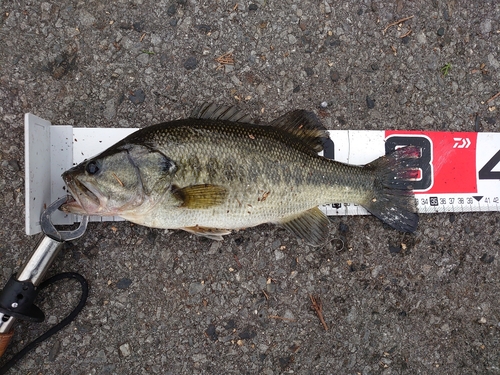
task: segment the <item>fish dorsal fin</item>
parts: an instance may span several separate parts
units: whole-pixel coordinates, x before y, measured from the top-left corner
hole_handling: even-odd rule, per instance
[[[325,215],[317,206],[304,212],[282,219],[280,223],[288,230],[312,246],[317,247],[325,243],[328,237],[329,231],[329,220]]]
[[[231,231],[226,229],[211,228],[196,226],[194,227],[188,227],[180,228],[190,233],[194,234],[198,236],[205,237],[210,239],[219,241],[223,240],[223,236],[231,233]]]
[[[181,188],[176,186],[172,186],[172,193],[181,203],[181,207],[192,209],[201,209],[208,208],[222,204],[225,200],[227,196],[227,189],[222,186],[207,184],[201,184],[199,185],[193,185]]]
[[[324,141],[329,138],[328,132],[313,112],[302,110],[295,110],[287,113],[271,122],[269,126],[275,127],[285,131],[295,137],[315,152],[319,152],[323,150]]]
[[[204,103],[193,110],[189,118],[201,119],[205,119],[225,121],[239,122],[246,123],[252,123],[251,119],[249,115],[243,112],[234,106],[218,105],[214,103]]]

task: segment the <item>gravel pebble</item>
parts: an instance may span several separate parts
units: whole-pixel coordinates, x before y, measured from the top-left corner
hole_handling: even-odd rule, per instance
[[[106,103],[105,108],[103,113],[104,117],[108,120],[110,120],[114,118],[116,114],[116,103],[115,99],[109,99]]]
[[[142,53],[138,55],[137,58],[136,57],[138,63],[142,65],[147,65],[149,61],[150,55],[149,53]]]
[[[401,250],[402,250],[400,246],[389,245],[389,252],[392,254],[397,254],[401,252]]]
[[[96,18],[89,12],[84,9],[81,9],[79,13],[79,20],[81,25],[88,27],[92,25],[96,22]]]
[[[415,83],[415,86],[418,90],[423,91],[425,90],[427,86],[426,87],[426,82],[422,80],[420,80]]]
[[[491,32],[492,28],[492,23],[490,19],[485,19],[480,25],[480,30],[482,34],[488,34]]]
[[[448,9],[447,5],[444,5],[442,9],[443,17],[444,20],[448,22],[448,21],[452,20],[451,19]]]
[[[245,328],[243,331],[238,334],[238,335],[242,340],[246,340],[254,338],[257,334],[253,329],[249,328]]]
[[[205,289],[205,285],[204,283],[196,282],[191,282],[189,286],[189,293],[190,295],[194,295],[199,293]]]
[[[368,109],[373,109],[375,106],[375,100],[368,96],[366,96],[366,102]]]
[[[117,282],[116,287],[119,289],[128,289],[132,283],[132,280],[128,278],[122,278]]]
[[[496,69],[500,69],[500,63],[498,59],[496,58],[494,54],[491,53],[487,55],[488,62],[492,68]]]
[[[125,343],[125,344],[120,345],[119,349],[122,356],[125,357],[129,357],[131,354],[131,347],[129,343]]]
[[[326,0],[324,2],[324,6],[325,12],[326,14],[330,14],[332,11],[331,7],[328,1]]]
[[[490,125],[495,125],[496,123],[496,119],[493,117],[485,117],[484,120]]]
[[[218,339],[218,335],[216,331],[216,326],[213,324],[209,324],[208,328],[204,331],[208,338],[209,338],[213,341],[217,341]]]
[[[340,73],[336,70],[332,69],[331,71],[330,69],[330,77],[333,82],[336,82],[340,80]]]
[[[416,35],[417,42],[420,44],[426,44],[427,40],[426,36],[424,32],[421,32]]]
[[[132,24],[133,31],[134,29],[137,32],[143,32],[145,28],[145,22],[141,21],[137,21]]]
[[[285,256],[284,252],[278,249],[279,250],[275,250],[275,258],[276,260],[280,260],[284,258]]]
[[[487,255],[486,253],[482,255],[480,259],[481,261],[482,262],[488,264],[492,263],[494,261],[495,257],[494,255],[488,254]]]
[[[341,222],[339,223],[339,227],[338,229],[341,234],[345,234],[349,232],[349,225],[343,222]]]
[[[191,357],[194,362],[199,362],[203,363],[207,361],[206,354],[195,354]]]
[[[187,58],[185,62],[184,63],[184,68],[188,70],[194,70],[197,66],[198,62],[196,58],[197,57],[192,56],[188,58]]]
[[[141,89],[139,89],[135,91],[134,90],[133,94],[129,95],[129,100],[134,104],[140,104],[144,102],[146,97],[144,91]]]
[[[2,167],[5,168],[9,169],[11,171],[16,172],[20,171],[20,167],[18,162],[15,160],[3,160],[1,164]]]
[[[60,340],[56,340],[52,346],[48,354],[47,360],[51,362],[55,361],[60,351],[61,347],[61,342]]]
[[[177,11],[177,8],[175,4],[171,4],[168,8],[167,11],[167,15],[170,16],[170,17],[175,15]]]

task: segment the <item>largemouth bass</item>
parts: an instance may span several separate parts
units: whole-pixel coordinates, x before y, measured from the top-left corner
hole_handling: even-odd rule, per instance
[[[72,197],[63,207],[63,211],[85,215],[118,216],[141,225],[157,228],[179,229],[218,240],[233,230],[255,226],[264,223],[279,223],[314,247],[325,243],[329,233],[329,220],[316,206],[336,202],[348,202],[358,204],[392,227],[405,232],[416,231],[418,219],[410,180],[416,177],[416,162],[420,151],[414,147],[405,147],[363,166],[352,166],[333,161],[318,155],[329,135],[314,113],[301,110],[292,111],[266,125],[258,125],[248,122],[246,117],[232,107],[205,105],[198,109],[194,117],[159,124],[138,130],[105,151],[65,172],[62,176]]]

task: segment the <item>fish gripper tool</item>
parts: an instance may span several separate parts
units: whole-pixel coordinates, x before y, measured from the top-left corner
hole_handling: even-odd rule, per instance
[[[64,242],[76,239],[84,234],[89,220],[89,216],[83,216],[78,228],[73,230],[61,231],[54,227],[50,216],[56,211],[67,201],[66,196],[55,201],[45,209],[41,216],[40,223],[44,236],[39,242],[26,263],[18,273],[14,273],[0,292],[0,357],[3,355],[14,333],[13,325],[16,319],[25,320],[33,322],[42,322],[45,318],[44,313],[33,303],[39,291],[38,287],[45,277],[46,273],[61,249]]]

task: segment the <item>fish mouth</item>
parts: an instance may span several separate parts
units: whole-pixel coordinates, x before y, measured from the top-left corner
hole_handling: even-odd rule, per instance
[[[78,214],[88,215],[96,213],[99,209],[101,205],[100,200],[94,191],[92,191],[91,187],[82,182],[77,178],[73,177],[70,175],[63,175],[69,194],[67,200],[59,209],[64,212]]]

